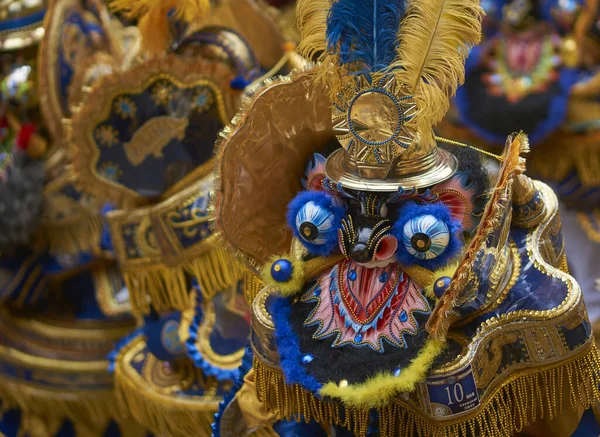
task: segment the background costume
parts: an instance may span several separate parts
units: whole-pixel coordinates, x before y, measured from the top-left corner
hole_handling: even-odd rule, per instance
[[[183,436],[212,434],[211,425],[219,403],[236,379],[249,334],[249,313],[243,295],[243,268],[224,249],[210,225],[213,178],[213,148],[218,133],[234,116],[246,87],[273,69],[285,71],[290,55],[285,54],[283,36],[272,14],[253,1],[233,0],[211,7],[200,2],[165,2],[165,7],[146,7],[144,2],[114,2],[128,19],[136,19],[142,35],[140,51],[130,66],[116,70],[98,80],[70,122],[72,161],[77,180],[90,195],[105,202],[105,248],[115,254],[131,296],[133,313],[143,320],[142,326],[132,335],[123,339],[111,356],[119,401],[125,411],[156,435]]]
[[[458,92],[447,120],[438,127],[439,134],[458,140],[478,144],[489,150],[500,151],[507,134],[522,129],[528,132],[532,148],[528,163],[530,173],[546,182],[556,191],[563,206],[562,218],[570,270],[583,289],[591,320],[595,322],[600,315],[597,285],[599,245],[598,228],[600,153],[598,146],[598,119],[597,66],[599,61],[597,20],[598,4],[594,1],[517,1],[482,2],[486,12],[484,27],[485,41],[473,50],[467,62],[466,84]]]
[[[70,1],[54,1],[47,10],[41,2],[9,2],[3,24],[7,30],[3,35],[3,58],[4,78],[2,84],[5,160],[1,189],[2,243],[0,262],[2,271],[0,341],[0,396],[5,413],[0,428],[8,436],[24,433],[33,436],[69,435],[142,435],[143,430],[119,412],[106,356],[120,339],[134,329],[135,321],[127,314],[130,308],[124,284],[113,261],[100,252],[101,221],[86,208],[87,197],[74,183],[65,145],[66,137],[61,121],[82,98],[72,87],[82,65],[92,56],[117,57],[115,43],[127,45],[127,30],[99,3]]]
[[[356,435],[425,435],[448,436],[489,435],[571,435],[578,427],[584,411],[600,399],[598,358],[578,283],[567,273],[557,198],[547,185],[524,176],[528,139],[522,132],[509,137],[502,155],[482,155],[464,145],[435,137],[431,128],[444,117],[451,96],[463,78],[465,56],[480,37],[479,2],[418,1],[404,2],[299,1],[297,11],[302,39],[299,50],[309,58],[319,58],[316,67],[271,82],[255,93],[223,136],[219,146],[219,175],[215,206],[216,224],[223,237],[266,283],[246,287],[252,310],[252,344],[233,392],[222,405],[216,423],[216,436],[240,435],[246,429],[269,435],[319,434],[297,428],[306,426]],[[490,177],[485,170],[487,158],[500,163],[499,175]]]

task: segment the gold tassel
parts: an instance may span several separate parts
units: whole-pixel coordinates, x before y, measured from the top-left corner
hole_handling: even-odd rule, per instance
[[[143,391],[137,386],[120,370],[120,366],[116,366],[115,375],[118,404],[121,409],[129,414],[137,421],[148,427],[154,434],[176,437],[185,437],[197,435],[202,436],[208,436],[212,434],[211,424],[218,409],[219,400],[207,394],[207,399],[203,399],[196,396],[193,400],[187,401],[175,394],[163,396],[160,394],[148,391]]]
[[[281,418],[287,420],[295,420],[300,416],[307,422],[314,420],[323,425],[333,425],[342,426],[352,431],[359,436],[365,436],[369,425],[369,409],[356,409],[350,408],[342,411],[340,404],[315,398],[315,396],[298,385],[287,385],[284,380],[283,374],[278,371],[265,367],[255,357],[254,362],[254,372],[257,397],[266,407],[270,411],[275,413]]]
[[[440,340],[444,340],[451,325],[457,320],[459,315],[454,309],[458,301],[470,298],[464,295],[465,290],[472,290],[465,285],[469,280],[478,251],[488,237],[498,226],[498,219],[507,213],[504,208],[502,200],[511,193],[513,177],[521,172],[524,166],[524,161],[520,156],[525,137],[520,133],[514,138],[510,135],[507,140],[508,144],[503,154],[503,163],[495,186],[487,203],[476,234],[463,254],[457,270],[448,288],[436,305],[426,325],[427,330],[431,336]]]
[[[474,435],[484,435],[488,437],[509,437],[537,419],[558,417],[566,406],[576,410],[578,405],[588,408],[600,400],[600,356],[595,344],[591,342],[589,350],[570,361],[538,370],[531,369],[525,373],[510,379],[492,394],[476,414],[467,419],[449,424],[426,419],[421,415],[394,402],[378,410],[381,437],[409,435],[444,437],[468,437]],[[369,424],[369,411],[345,407],[345,415],[341,413],[341,404],[315,398],[313,394],[297,385],[286,386],[283,373],[264,366],[255,358],[254,366],[257,395],[269,410],[277,413],[280,418],[291,420],[301,416],[306,421],[314,420],[325,425],[334,424],[351,430],[359,437],[365,437]],[[568,405],[563,405],[563,393],[567,393]]]
[[[120,417],[120,413],[115,401],[115,395],[113,390],[60,392],[39,387],[35,387],[4,378],[0,382],[0,397],[3,409],[17,408],[22,411],[24,418],[44,418],[47,426],[51,422],[61,422],[66,419],[73,422],[77,437],[100,437],[110,422]],[[36,421],[32,420],[29,425],[33,426]]]
[[[209,300],[218,292],[224,289],[235,285],[243,277],[244,269],[224,248],[215,248],[176,267],[158,266],[141,270],[131,270],[123,272],[125,282],[130,293],[133,312],[137,314],[149,314],[151,305],[156,311],[187,310],[190,305],[187,275],[191,275],[197,280],[204,297]]]
[[[44,227],[42,238],[46,239],[50,248],[51,253],[73,254],[82,252],[98,250],[97,245],[100,240],[103,229],[102,219],[94,214],[84,218],[76,223],[63,226],[51,227],[53,226]]]

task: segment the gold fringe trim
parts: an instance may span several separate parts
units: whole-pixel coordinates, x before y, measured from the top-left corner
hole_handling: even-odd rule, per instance
[[[81,220],[76,223],[63,226],[44,226],[42,238],[46,239],[50,247],[50,253],[58,253],[73,254],[86,251],[99,249],[99,244],[103,229],[103,223],[101,217],[92,215]]]
[[[252,303],[258,294],[265,286],[259,276],[249,269],[246,269],[244,273],[244,294],[246,301],[251,308]]]
[[[115,401],[115,393],[111,390],[81,391],[65,392],[35,387],[3,378],[0,382],[0,396],[3,411],[13,408],[19,408],[23,413],[24,428],[29,425],[39,429],[43,417],[47,427],[52,423],[60,423],[67,418],[72,422],[77,436],[84,437],[101,437],[110,421],[119,419],[120,414]],[[28,416],[32,420],[27,420]]]
[[[540,419],[553,419],[561,414],[566,403],[575,411],[578,405],[588,408],[600,400],[600,355],[594,343],[590,343],[589,350],[569,361],[513,376],[496,389],[478,409],[477,413],[468,418],[451,421],[436,421],[424,418],[420,412],[413,411],[398,403],[394,402],[378,410],[380,435],[384,437],[403,435],[416,435],[420,437],[468,437],[474,435],[484,435],[488,437],[509,437],[522,430],[527,425]],[[306,421],[315,420],[324,425],[334,424],[351,430],[360,437],[365,437],[369,424],[369,410],[346,408],[345,414],[340,411],[341,404],[315,398],[311,393],[297,385],[287,386],[281,372],[267,368],[255,358],[254,365],[257,396],[269,409],[288,420],[301,417]]]
[[[198,282],[204,297],[210,299],[221,290],[235,285],[243,276],[244,268],[223,248],[214,248],[176,267],[158,266],[142,270],[124,270],[124,279],[130,293],[133,312],[137,314],[149,314],[151,306],[158,311],[167,311],[174,310],[183,311],[189,308],[190,302],[186,275],[188,274],[194,277]]]
[[[121,374],[119,365],[117,365],[115,375],[118,404],[121,410],[126,412],[138,422],[144,425],[156,435],[162,435],[174,437],[205,436],[212,436],[212,425],[219,401],[215,400],[204,400],[198,396],[188,401],[174,395],[170,397],[164,397],[149,391],[143,391],[128,378],[126,374]]]
[[[287,385],[281,372],[266,367],[255,358],[253,364],[257,398],[266,406],[267,410],[275,413],[281,418],[287,420],[299,420],[300,417],[307,422],[314,420],[326,427],[330,425],[337,425],[345,427],[359,436],[365,436],[369,425],[370,409],[347,409],[345,413],[341,411],[339,403],[318,399],[312,394],[298,385]]]

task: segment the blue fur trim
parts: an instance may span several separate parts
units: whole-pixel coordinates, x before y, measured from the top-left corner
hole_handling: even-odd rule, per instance
[[[192,360],[195,366],[202,369],[203,373],[207,376],[214,376],[218,381],[231,380],[235,380],[239,375],[239,369],[224,369],[216,366],[205,360],[203,356],[198,349],[196,344],[200,327],[204,319],[204,315],[201,305],[203,300],[202,293],[198,290],[196,297],[195,314],[190,325],[188,332],[188,338],[185,343],[185,348],[187,356]]]
[[[107,355],[107,359],[109,363],[108,370],[109,374],[113,374],[115,369],[116,363],[117,358],[122,349],[139,336],[143,334],[143,328],[139,327],[129,334],[118,341],[115,346],[113,350]]]
[[[288,225],[292,230],[294,234],[308,250],[312,255],[327,256],[336,250],[338,246],[338,231],[341,227],[341,221],[345,214],[345,208],[335,204],[332,195],[322,191],[302,191],[288,204],[287,219]],[[322,235],[326,241],[322,244],[316,244],[306,241],[299,232],[296,226],[296,216],[308,202],[312,202],[324,209],[329,213],[333,214],[333,227]]]
[[[218,410],[214,417],[214,421],[211,426],[212,430],[212,437],[221,437],[220,422],[223,414],[226,408],[244,384],[244,378],[253,366],[253,352],[250,347],[246,347],[244,356],[243,356],[241,365],[237,370],[237,376],[231,389],[224,397],[222,402],[220,402]]]
[[[297,384],[310,391],[314,394],[318,393],[322,386],[312,375],[308,374],[306,370],[301,363],[301,358],[300,341],[289,322],[291,318],[292,308],[292,302],[291,298],[275,297],[270,305],[269,312],[273,320],[275,327],[275,339],[280,358],[280,364],[284,374],[286,384],[290,385]]]
[[[246,80],[243,76],[239,75],[230,81],[230,87],[235,90],[238,90],[243,91],[250,83],[250,81]]]
[[[338,53],[342,64],[356,63],[363,66],[359,72],[378,71],[387,68],[395,58],[398,41],[397,34],[405,9],[404,0],[339,0],[331,5],[327,22],[327,33],[328,50],[333,53]]]
[[[536,126],[532,131],[527,132],[530,144],[533,146],[542,141],[559,127],[565,121],[570,91],[573,86],[576,82],[580,73],[578,69],[564,68],[560,70],[559,84],[561,93],[553,97],[549,106],[547,118]],[[503,136],[483,129],[469,118],[468,115],[471,111],[471,103],[468,98],[464,86],[458,88],[454,102],[459,114],[460,122],[470,130],[487,142],[498,145],[504,145],[507,137],[512,132],[508,132]]]
[[[397,258],[403,265],[417,265],[431,270],[435,270],[446,265],[462,251],[463,243],[460,234],[462,227],[461,221],[453,218],[448,207],[444,204],[440,202],[432,204],[418,204],[414,202],[408,202],[399,208],[398,217],[393,226],[391,232],[398,240],[398,249],[396,253]],[[448,228],[450,236],[449,242],[445,249],[438,257],[426,260],[417,258],[408,252],[403,243],[403,231],[406,223],[415,218],[424,215],[431,215],[444,222]]]

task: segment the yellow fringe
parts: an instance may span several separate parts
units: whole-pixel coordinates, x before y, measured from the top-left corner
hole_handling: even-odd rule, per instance
[[[574,410],[580,405],[587,409],[600,400],[600,354],[592,342],[588,351],[569,361],[539,369],[529,369],[529,373],[516,374],[489,396],[488,401],[478,408],[478,412],[468,418],[451,421],[436,421],[424,418],[421,413],[407,409],[398,403],[392,402],[378,410],[380,435],[386,437],[405,435],[416,435],[420,437],[468,437],[474,435],[484,435],[488,437],[509,437],[520,431],[527,425],[539,419],[556,417],[564,411],[563,394],[568,398],[569,406]],[[369,409],[345,408],[345,415],[341,411],[341,404],[324,399],[318,399],[298,385],[286,386],[282,372],[265,367],[255,358],[254,363],[256,388],[259,400],[282,418],[292,420],[300,414],[305,421],[315,420],[322,424],[334,424],[351,430],[359,437],[365,437],[369,424]]]
[[[125,282],[130,293],[133,312],[137,314],[149,314],[151,306],[158,311],[169,311],[174,310],[183,311],[190,307],[189,292],[186,278],[187,274],[193,276],[197,281],[205,298],[210,299],[218,292],[237,283],[243,276],[244,268],[223,248],[215,248],[179,266],[174,267],[158,266],[142,270],[132,270],[123,272]]]
[[[320,391],[320,395],[340,399],[344,405],[354,408],[380,408],[391,402],[393,397],[401,392],[408,393],[414,391],[417,384],[425,379],[434,360],[444,350],[445,342],[430,338],[418,354],[406,368],[402,370],[398,377],[391,374],[379,374],[369,379],[363,383],[341,387],[333,382],[326,383]]]
[[[45,426],[52,426],[49,424],[59,424],[66,419],[72,421],[77,437],[101,437],[110,421],[115,420],[121,415],[115,401],[115,395],[112,390],[92,391],[76,391],[70,392],[50,390],[31,386],[4,378],[0,382],[0,396],[3,411],[13,408],[17,408],[22,411],[25,429],[29,425],[37,428],[42,425],[38,420],[27,420],[27,418],[38,419],[44,418]]]
[[[155,434],[175,437],[206,436],[212,435],[211,425],[214,419],[214,415],[218,409],[219,400],[206,400],[196,397],[187,401],[175,395],[167,395],[163,396],[149,391],[144,391],[133,383],[125,374],[121,374],[119,365],[117,365],[115,375],[118,405],[138,422],[143,424]]]
[[[81,252],[97,250],[103,229],[102,219],[98,216],[94,215],[90,215],[76,223],[67,225],[54,227],[52,226],[44,227],[42,238],[46,239],[49,245],[51,253],[75,254]]]

